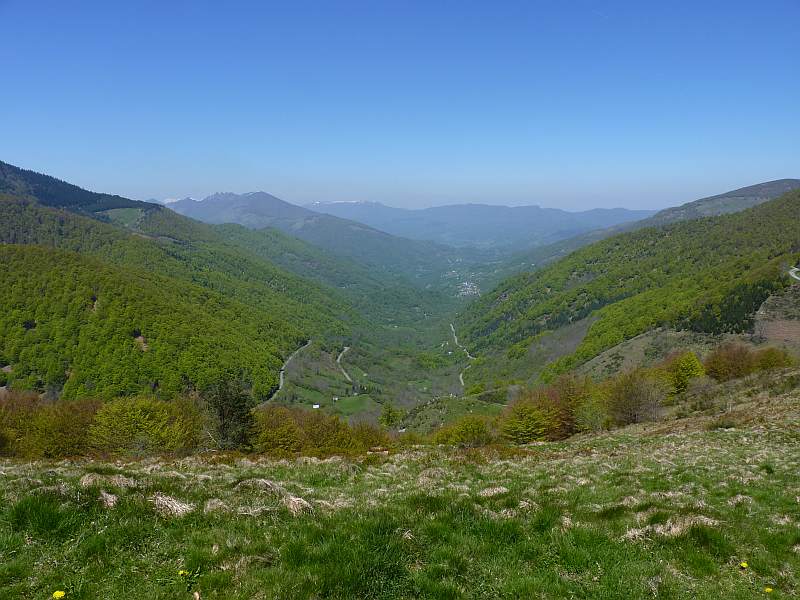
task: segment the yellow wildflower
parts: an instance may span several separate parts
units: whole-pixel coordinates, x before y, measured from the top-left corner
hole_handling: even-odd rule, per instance
[[[773,588],[769,587],[765,587],[764,590],[765,593],[771,593],[773,592]]]
[[[748,567],[748,563],[746,562],[740,562],[739,566],[743,569],[747,569]]]
[[[189,575],[189,572],[185,570],[179,570],[178,573],[178,575],[184,577]]]
[[[65,597],[66,593],[62,590],[58,590],[54,592],[53,591],[52,598],[56,599],[60,599]]]

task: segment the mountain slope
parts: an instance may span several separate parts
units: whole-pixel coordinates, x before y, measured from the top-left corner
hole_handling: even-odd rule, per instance
[[[587,231],[645,218],[652,215],[654,211],[617,209],[596,209],[580,212],[572,212],[535,206],[508,207],[495,205],[465,204],[443,206],[414,210],[393,208],[377,203],[368,202],[362,203],[340,202],[336,203],[316,203],[308,206],[317,211],[360,222],[395,235],[421,240],[429,240],[454,246],[473,246],[489,249],[520,249],[555,242]]]
[[[277,384],[278,372],[285,357],[312,336],[343,335],[356,317],[346,302],[332,290],[290,274],[244,248],[227,242],[212,227],[186,218],[157,205],[139,203],[109,209],[110,204],[97,201],[97,195],[66,184],[71,195],[68,204],[46,194],[44,199],[51,205],[65,205],[70,211],[43,205],[35,195],[37,189],[56,190],[63,182],[37,174],[43,183],[20,196],[0,195],[0,241],[4,268],[0,277],[0,355],[5,368],[2,378],[15,386],[63,393],[67,397],[90,394],[104,397],[152,389],[168,397],[186,388],[199,388],[229,378],[241,378],[257,398],[265,398]],[[3,189],[10,189],[16,182],[2,179]]]
[[[678,206],[665,209],[633,226],[640,227],[658,226],[680,221],[737,212],[760,204],[780,196],[786,193],[800,188],[800,179],[782,179],[753,185],[694,201]]]
[[[518,254],[506,262],[499,271],[499,275],[509,276],[541,266],[566,255],[582,247],[595,242],[624,232],[704,217],[734,213],[777,198],[783,194],[800,188],[800,179],[783,179],[775,181],[760,183],[665,209],[650,217],[637,221],[597,230]]]
[[[414,282],[425,284],[440,283],[442,275],[456,265],[463,254],[436,244],[399,238],[359,223],[315,212],[280,200],[262,191],[248,194],[216,194],[201,201],[185,200],[169,205],[177,212],[212,224],[235,223],[254,229],[272,227],[340,256],[356,261],[374,271],[403,276]]]
[[[733,214],[681,222],[659,228],[649,228],[615,236],[585,247],[538,271],[513,277],[469,307],[458,321],[466,341],[474,351],[482,352],[491,366],[509,373],[537,374],[545,365],[537,363],[535,348],[552,333],[579,327],[577,343],[556,362],[548,367],[547,374],[566,370],[629,338],[659,325],[670,325],[714,333],[743,330],[751,326],[753,313],[770,292],[788,283],[784,265],[794,262],[800,249],[800,190],[756,207]],[[491,367],[472,369],[485,377]]]
[[[133,208],[147,208],[150,204],[113,195],[91,192],[55,178],[32,171],[22,169],[0,161],[0,194],[6,194],[18,197],[34,198],[41,204],[46,206],[59,207],[90,214],[112,209]]]

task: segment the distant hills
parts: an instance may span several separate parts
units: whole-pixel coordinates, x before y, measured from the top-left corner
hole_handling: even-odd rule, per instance
[[[633,226],[634,228],[656,226],[686,220],[732,213],[746,209],[771,200],[796,189],[800,189],[800,179],[781,179],[753,185],[686,203],[682,205],[665,209],[660,211],[651,217],[643,220]]]
[[[800,189],[800,179],[781,179],[753,185],[693,201],[677,206],[664,209],[651,216],[641,220],[592,231],[567,239],[519,253],[505,262],[501,271],[508,275],[544,265],[587,245],[623,232],[705,217],[734,213],[777,198],[787,192]]]
[[[579,212],[573,212],[536,206],[513,207],[481,204],[458,204],[413,210],[390,207],[376,202],[344,202],[326,203],[319,202],[306,206],[316,211],[360,222],[392,234],[418,240],[427,240],[458,247],[470,246],[484,249],[519,250],[562,240],[589,231],[638,220],[651,216],[656,211],[621,209],[595,209]]]
[[[435,243],[401,238],[357,222],[313,211],[284,201],[264,192],[254,192],[245,194],[221,193],[210,196],[200,201],[186,199],[167,205],[172,209],[181,214],[212,224],[234,223],[253,229],[272,227],[340,256],[355,260],[378,272],[391,273],[408,278],[412,282],[427,284],[438,282],[443,274],[460,262],[465,254]]]

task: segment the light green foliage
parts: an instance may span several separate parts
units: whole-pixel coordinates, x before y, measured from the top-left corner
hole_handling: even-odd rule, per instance
[[[106,398],[156,389],[169,398],[189,388],[202,389],[241,370],[255,398],[267,396],[277,384],[277,374],[284,357],[317,331],[343,332],[343,326],[333,314],[342,312],[340,301],[312,285],[238,249],[229,247],[210,228],[160,208],[148,212],[139,225],[149,236],[133,235],[107,224],[14,199],[0,200],[0,241],[12,244],[0,246],[0,261],[4,266],[4,284],[0,289],[0,351],[14,370],[6,376],[15,388],[62,391],[68,399],[89,395]]]
[[[469,306],[460,319],[463,336],[478,351],[498,358],[471,376],[494,376],[495,367],[515,373],[531,371],[522,348],[543,331],[555,330],[590,316],[596,319],[575,351],[551,363],[541,376],[546,380],[569,370],[621,342],[662,324],[683,327],[711,333],[745,331],[751,327],[753,315],[765,298],[787,284],[784,266],[797,258],[797,224],[800,220],[800,192],[796,191],[741,213],[685,222],[618,235],[583,248],[539,270],[513,277]]]
[[[493,434],[486,419],[475,415],[467,415],[455,422],[439,430],[433,437],[434,443],[441,444],[453,445],[466,448],[471,448],[484,446],[492,442],[494,438]]]
[[[191,402],[184,400],[168,402],[149,397],[119,399],[107,403],[97,412],[89,432],[89,439],[92,446],[99,451],[121,454],[147,454],[159,452],[177,452],[195,449],[201,443],[205,426],[202,415]]]
[[[512,403],[502,417],[500,428],[503,437],[510,442],[516,444],[522,444],[544,440],[554,427],[555,417],[552,410],[541,405],[532,398],[525,398]]]
[[[691,381],[696,378],[701,377],[705,374],[705,370],[700,360],[694,352],[689,351],[677,355],[667,360],[664,368],[668,376],[670,384],[672,388],[672,393],[679,394],[685,392],[688,388]]]
[[[304,433],[294,418],[290,409],[279,406],[274,406],[255,411],[255,420],[251,444],[254,450],[258,452],[282,456],[297,454],[301,452],[304,446]]]

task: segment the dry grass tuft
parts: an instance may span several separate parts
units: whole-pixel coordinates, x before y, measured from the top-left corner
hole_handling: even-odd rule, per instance
[[[99,499],[103,505],[107,508],[114,508],[118,501],[118,496],[101,490]]]
[[[80,479],[80,486],[86,488],[97,485],[101,485],[105,484],[111,486],[119,488],[134,488],[139,486],[139,482],[134,479],[126,477],[122,475],[104,475],[93,473],[88,473]]]
[[[492,487],[481,490],[478,495],[482,497],[492,497],[508,493],[509,491],[507,487],[501,486],[495,486],[497,487]]]
[[[285,488],[276,482],[267,479],[259,478],[252,478],[240,481],[235,487],[236,490],[246,489],[247,488],[259,490],[272,494],[282,496],[287,494]]]
[[[296,496],[288,495],[283,498],[283,503],[293,516],[297,516],[306,513],[314,512],[311,504],[302,498]]]
[[[642,528],[628,530],[621,538],[626,541],[633,541],[654,535],[666,537],[676,537],[682,534],[693,526],[698,525],[713,527],[717,526],[719,522],[714,519],[700,515],[691,515],[693,516],[680,517],[673,519],[669,519],[666,523],[662,524],[649,525]]]
[[[160,493],[156,493],[150,498],[157,512],[163,516],[174,517],[180,517],[194,510],[194,506],[190,504],[182,502],[169,496],[164,495]]]

